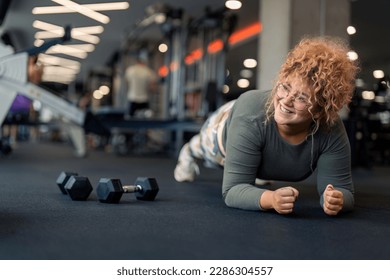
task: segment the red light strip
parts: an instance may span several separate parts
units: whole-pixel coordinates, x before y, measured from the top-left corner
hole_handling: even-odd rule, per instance
[[[229,37],[228,41],[230,45],[233,45],[238,43],[244,40],[254,36],[258,34],[262,31],[262,26],[260,22],[256,22],[256,23],[250,25],[240,30],[235,32]]]
[[[208,45],[208,53],[212,54],[215,53],[216,53],[222,50],[224,45],[222,40],[218,39],[212,42]]]
[[[262,25],[259,21],[255,23],[250,25],[242,29],[235,32],[229,37],[228,41],[229,45],[233,45],[257,35],[262,32]],[[185,64],[189,65],[200,59],[203,55],[203,51],[199,48],[194,50],[189,54],[185,58]],[[217,39],[212,42],[208,45],[208,53],[213,54],[218,52],[223,49],[223,43],[221,39]],[[161,66],[159,70],[160,76],[164,77],[168,75],[169,68],[165,66]],[[175,67],[171,66],[171,71],[175,71]],[[160,74],[165,74],[163,76]]]

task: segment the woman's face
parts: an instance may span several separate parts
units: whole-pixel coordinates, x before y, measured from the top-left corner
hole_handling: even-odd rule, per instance
[[[281,81],[277,86],[273,101],[275,109],[274,118],[279,127],[282,126],[288,126],[290,129],[295,127],[300,130],[305,127],[310,128],[311,124],[313,120],[313,116],[309,109],[313,105],[310,100],[313,93],[311,89],[307,84],[303,83],[301,79],[295,78]]]

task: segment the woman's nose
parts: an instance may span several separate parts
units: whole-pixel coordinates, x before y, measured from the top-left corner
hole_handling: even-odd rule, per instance
[[[294,95],[290,93],[284,98],[283,97],[283,101],[287,104],[291,104],[292,106],[295,99]]]

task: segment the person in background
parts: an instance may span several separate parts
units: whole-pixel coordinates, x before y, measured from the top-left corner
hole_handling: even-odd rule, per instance
[[[9,142],[11,147],[15,148],[19,137],[19,133],[20,125],[27,124],[36,120],[37,114],[33,107],[32,102],[29,98],[23,95],[18,94],[15,98],[6,117],[5,122],[8,125],[5,125],[3,130],[4,136],[9,138]],[[39,84],[41,82],[43,73],[43,66],[38,61],[38,56],[30,56],[28,59],[27,72],[28,78],[27,76],[28,81],[35,84]],[[33,138],[37,136],[38,133],[35,127],[29,130],[32,134]]]
[[[243,94],[237,99],[224,105],[209,117],[198,135],[194,136],[181,150],[174,173],[175,179],[180,182],[194,180],[199,171],[196,159],[201,159],[224,168],[222,187],[222,196],[227,206],[247,210],[273,210],[280,214],[292,213],[299,194],[299,187],[289,184],[274,190],[256,184],[256,178],[286,182],[298,182],[308,178],[316,169],[317,173],[317,188],[320,198],[320,206],[327,215],[337,215],[341,212],[352,210],[354,205],[354,189],[351,172],[351,159],[350,146],[346,131],[338,113],[342,108],[350,103],[355,85],[355,79],[358,69],[356,62],[350,60],[347,55],[349,48],[341,39],[330,37],[306,37],[291,50],[280,70],[272,90],[268,92],[250,91]]]
[[[125,77],[127,84],[128,91],[127,95],[128,101],[128,113],[130,116],[134,116],[137,110],[145,110],[150,108],[150,92],[156,91],[157,81],[157,75],[151,68],[147,66],[146,61],[144,58],[139,57],[134,65],[129,66],[126,70]]]

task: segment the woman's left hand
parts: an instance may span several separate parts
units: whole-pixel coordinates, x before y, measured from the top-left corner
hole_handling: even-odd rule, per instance
[[[324,201],[323,205],[323,209],[326,214],[331,215],[337,215],[343,207],[343,193],[337,190],[330,184],[328,184],[323,194]]]

